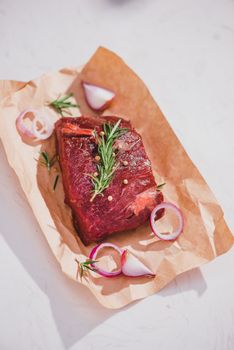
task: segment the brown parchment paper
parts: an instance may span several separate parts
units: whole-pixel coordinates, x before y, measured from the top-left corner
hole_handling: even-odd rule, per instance
[[[64,273],[73,279],[87,286],[101,304],[109,308],[119,308],[133,301],[150,295],[160,290],[176,276],[211,260],[230,249],[233,244],[233,237],[224,220],[222,210],[205,181],[188,156],[144,84],[135,74],[118,56],[106,49],[100,47],[83,69],[66,68],[51,74],[47,74],[30,82],[0,81],[0,136],[6,152],[9,163],[16,173],[33,211],[50,246]],[[34,143],[21,138],[16,129],[15,122],[19,113],[29,107],[41,109],[55,120],[59,118],[58,114],[49,107],[47,103],[68,92],[73,92],[83,114],[95,114],[87,106],[80,84],[82,80],[108,88],[116,92],[116,97],[106,114],[116,114],[131,120],[132,124],[142,136],[145,147],[151,161],[156,180],[166,182],[163,192],[166,200],[174,203],[182,209],[185,219],[185,230],[175,242],[165,242],[157,240],[153,234],[148,223],[134,230],[114,235],[108,240],[128,249],[157,274],[152,280],[146,277],[130,278],[122,276],[112,279],[107,279],[92,273],[85,279],[80,280],[77,270],[76,258],[81,261],[85,260],[93,246],[84,247],[75,232],[72,224],[70,210],[64,203],[64,195],[61,177],[54,193],[52,189],[56,173],[60,172],[58,164],[49,175],[46,169],[34,160],[40,151],[45,150],[52,156],[55,151],[55,140],[53,135],[48,141]],[[111,268],[114,263],[112,257],[107,257],[104,263]],[[73,117],[80,114],[76,108],[72,110]]]

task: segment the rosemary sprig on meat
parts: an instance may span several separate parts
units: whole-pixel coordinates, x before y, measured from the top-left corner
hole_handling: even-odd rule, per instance
[[[89,174],[91,178],[92,183],[94,187],[92,196],[90,201],[93,201],[97,195],[103,195],[102,193],[109,185],[118,166],[116,159],[114,143],[116,139],[128,131],[128,129],[119,127],[121,120],[120,120],[115,124],[113,125],[109,123],[103,124],[103,131],[98,135],[95,131],[95,135],[98,146],[98,156],[100,157],[100,161],[97,165],[97,171],[96,176]]]
[[[51,159],[49,155],[46,151],[42,151],[44,152],[40,152],[40,156],[39,160],[40,164],[46,167],[49,173],[50,173],[50,171],[52,167],[55,163],[57,160],[57,158],[56,153]]]
[[[59,98],[51,102],[50,105],[51,106],[63,117],[64,116],[63,113],[65,112],[69,114],[68,108],[73,108],[75,107],[79,108],[79,105],[77,104],[75,104],[68,100],[73,96],[73,93],[70,93],[59,99]]]
[[[96,269],[89,265],[91,265],[99,261],[95,260],[89,259],[83,262],[79,262],[76,258],[75,261],[77,262],[80,276],[81,280],[82,278],[85,274],[87,274],[88,271],[94,271],[95,273]]]

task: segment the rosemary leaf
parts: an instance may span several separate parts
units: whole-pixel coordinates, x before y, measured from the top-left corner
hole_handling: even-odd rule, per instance
[[[62,117],[64,116],[63,113],[65,112],[69,114],[70,114],[68,110],[70,108],[76,107],[79,108],[79,105],[77,104],[75,104],[68,100],[73,96],[73,93],[69,93],[71,94],[66,95],[63,97],[62,98],[58,98],[50,103],[50,106],[54,108]]]
[[[91,260],[87,260],[82,264],[86,265],[90,265],[98,262],[97,260],[93,260],[89,259]]]
[[[56,153],[52,158],[50,158],[48,153],[45,151],[41,152],[40,153],[40,158],[42,159],[39,159],[40,164],[46,167],[48,171],[49,173],[52,167],[55,163],[57,159]]]
[[[158,185],[157,186],[157,191],[160,191],[163,186],[167,184],[166,183],[162,183]]]
[[[53,188],[53,193],[55,191],[59,178],[59,176],[57,173],[54,183]]]
[[[85,265],[85,268],[91,271],[94,271],[95,273],[96,269],[91,267],[87,265]]]

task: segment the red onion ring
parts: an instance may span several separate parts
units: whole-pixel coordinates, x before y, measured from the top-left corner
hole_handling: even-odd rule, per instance
[[[35,117],[32,123],[32,130],[36,138],[42,140],[48,139],[52,134],[54,129],[54,127],[49,121],[47,117],[45,116],[40,115]],[[41,129],[38,130],[37,127],[37,122],[38,122],[42,125]]]
[[[38,112],[34,109],[26,109],[20,113],[16,120],[16,124],[17,128],[20,132],[26,136],[30,137],[31,138],[35,138],[35,135],[33,131],[32,132],[32,127],[28,128],[28,126],[27,128],[24,122],[24,118],[28,113],[32,113],[34,117],[38,115]]]
[[[110,243],[102,243],[93,248],[89,256],[89,257],[91,260],[95,260],[97,255],[100,250],[106,247],[109,247],[115,249],[122,257],[123,250],[114,244]],[[95,262],[91,265],[96,271],[96,272],[102,276],[110,278],[113,277],[120,275],[122,273],[121,266],[118,270],[111,272],[109,272],[97,267]]]
[[[40,112],[35,109],[26,109],[17,117],[16,122],[17,129],[23,134],[31,138],[36,138],[40,140],[44,140],[48,138],[52,135],[54,128],[53,124],[51,122],[48,117],[44,115],[40,115],[39,113]],[[28,113],[32,113],[34,118],[33,119],[30,127],[27,127],[24,122],[24,118]],[[37,123],[41,123],[41,127],[39,130],[37,127]]]
[[[155,235],[159,238],[163,240],[169,241],[170,240],[175,240],[180,234],[183,230],[184,226],[184,220],[183,215],[180,209],[173,204],[171,203],[166,202],[162,202],[162,203],[156,206],[153,210],[151,214],[150,221],[151,227]],[[171,209],[174,211],[178,218],[179,222],[178,228],[176,230],[169,234],[163,234],[159,232],[158,232],[155,221],[156,213],[162,209]]]

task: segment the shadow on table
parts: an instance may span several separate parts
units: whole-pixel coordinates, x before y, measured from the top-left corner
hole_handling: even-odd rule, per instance
[[[207,287],[206,283],[202,274],[200,268],[195,268],[182,274],[178,276],[172,281],[163,289],[159,292],[161,296],[165,297],[188,291],[193,290],[196,292],[199,297],[204,293]]]
[[[62,273],[44,237],[41,233],[38,225],[32,214],[32,212],[22,191],[15,175],[7,163],[1,142],[0,145],[1,179],[2,185],[0,199],[1,214],[0,227],[0,231],[6,242],[35,282],[43,292],[47,295],[50,302],[52,312],[58,331],[66,349],[70,347],[104,321],[114,315],[117,311],[106,309],[99,304],[87,288],[71,280]],[[9,220],[10,217],[9,212],[14,212],[14,207],[17,208],[17,216]],[[7,222],[3,218],[9,218]]]

